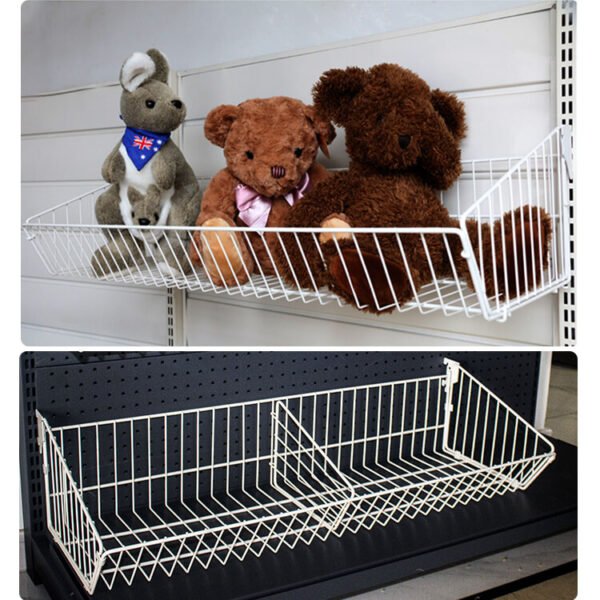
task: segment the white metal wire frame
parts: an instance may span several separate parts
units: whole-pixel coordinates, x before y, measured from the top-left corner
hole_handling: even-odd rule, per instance
[[[410,518],[528,487],[555,456],[553,445],[488,389],[454,361],[446,360],[447,370],[443,375],[313,394],[285,401],[290,410],[351,483],[354,491],[352,505],[336,535]]]
[[[214,560],[224,564],[232,557],[242,560],[249,552],[259,557],[266,549],[276,552],[283,546],[294,548],[300,541],[307,544],[316,538],[323,540],[340,525],[353,492],[345,479],[281,404],[269,401],[247,405],[234,405],[52,429],[40,414],[38,420],[46,487],[46,508],[48,528],[89,594],[94,591],[100,578],[110,590],[119,576],[129,585],[138,574],[150,580],[158,568],[169,577],[178,567],[188,572],[195,563],[207,568]]]
[[[130,585],[137,575],[150,580],[158,569],[170,576],[177,567],[187,572],[196,564],[206,568],[215,560],[221,563],[287,547],[387,523],[526,488],[555,457],[553,445],[457,363],[449,360],[443,375],[208,408],[52,428],[38,413],[39,442],[43,458],[48,529],[89,593],[93,593],[100,579],[111,589],[119,577]]]
[[[23,228],[47,270],[56,276],[101,279],[115,282],[295,301],[342,304],[343,300],[322,283],[307,255],[311,249],[325,262],[319,239],[321,233],[347,233],[360,256],[364,279],[373,296],[372,311],[419,310],[422,314],[441,310],[445,314],[481,315],[488,320],[504,320],[513,310],[565,285],[569,278],[567,192],[566,170],[570,164],[570,126],[561,126],[550,134],[525,157],[463,161],[463,177],[440,198],[458,220],[456,227],[436,228],[361,228],[336,229],[308,228],[268,228],[258,231],[245,228],[192,227],[124,227],[95,224],[94,205],[102,187],[26,219]],[[532,212],[532,207],[542,207],[551,218],[552,234],[547,258],[533,229],[528,234],[512,220],[506,221],[502,216],[513,210],[539,221],[539,213]],[[220,234],[216,254],[230,242],[242,265],[240,270],[227,259],[228,268],[219,267],[212,250],[196,265],[190,258],[190,241],[196,233],[196,248],[207,243],[207,236]],[[397,297],[397,280],[385,264],[391,241],[397,260],[403,263],[412,296],[409,300]],[[370,270],[365,266],[362,249],[366,243],[375,248],[381,260],[384,290],[374,288]],[[405,248],[416,243],[426,257],[427,283],[418,287],[411,273],[411,255]],[[95,251],[108,241],[116,242],[106,251],[110,261],[119,265],[120,270],[110,269],[106,262],[96,261],[94,270],[90,265]],[[467,224],[475,222],[478,242],[489,235],[492,256],[485,256],[481,246],[474,251]],[[439,243],[448,263],[443,273],[432,259],[431,245],[434,239]],[[303,275],[297,262],[293,265],[286,250],[290,241],[300,250]],[[242,256],[239,240],[244,240],[256,267],[250,272]],[[353,283],[349,281],[354,301],[360,309],[367,306],[363,298],[358,298]],[[273,258],[273,244],[282,247],[282,265]],[[458,262],[467,260],[469,282],[461,275]],[[146,243],[131,244],[132,234],[144,235]],[[336,239],[335,246],[347,274],[347,265]],[[516,281],[509,282],[507,273],[514,263]],[[519,253],[525,255],[524,264],[518,264],[514,257]],[[268,257],[267,265],[256,255],[262,251]],[[504,292],[510,285],[515,288],[510,299]],[[504,239],[505,234],[512,234],[510,243]],[[508,268],[497,268],[498,261]]]

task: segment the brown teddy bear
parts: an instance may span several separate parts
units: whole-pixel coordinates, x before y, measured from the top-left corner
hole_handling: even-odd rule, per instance
[[[466,132],[464,106],[454,95],[438,90],[433,90],[416,74],[395,64],[380,64],[368,70],[359,68],[333,69],[324,74],[313,89],[314,105],[318,114],[345,128],[347,149],[351,162],[347,172],[340,172],[318,185],[288,212],[285,225],[289,227],[459,227],[459,220],[450,217],[437,192],[449,188],[461,174],[460,143]],[[390,310],[412,299],[421,286],[446,276],[463,278],[471,285],[467,261],[463,258],[459,236],[435,234],[421,236],[417,234],[383,235],[357,234],[324,232],[319,237],[320,246],[302,233],[300,245],[286,237],[286,257],[279,253],[278,260],[289,284],[312,288],[326,284],[351,304],[372,312]],[[526,206],[521,210],[508,213],[492,227],[469,220],[467,227],[477,263],[484,262],[486,294],[502,299],[532,286],[547,266],[551,224],[550,217],[541,208]],[[507,251],[502,253],[503,235]],[[293,269],[284,268],[288,260]],[[521,240],[536,242],[521,245]]]
[[[238,105],[222,105],[215,108],[207,115],[204,129],[207,139],[224,150],[227,166],[213,177],[204,193],[201,210],[197,219],[197,226],[214,227],[242,226],[258,229],[281,226],[290,207],[315,185],[329,176],[328,171],[315,161],[319,148],[328,156],[328,144],[335,138],[335,129],[330,122],[317,117],[313,107],[290,97],[274,97],[246,101]],[[217,285],[233,285],[245,283],[254,271],[270,276],[274,271],[272,256],[275,246],[279,246],[276,234],[270,233],[261,236],[253,232],[245,234],[220,230],[214,233],[196,232],[190,250],[192,260],[203,265],[211,279]]]

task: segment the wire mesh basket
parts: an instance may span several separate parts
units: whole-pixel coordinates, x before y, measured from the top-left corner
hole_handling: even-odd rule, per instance
[[[54,275],[107,280],[127,284],[136,284],[295,301],[343,304],[342,299],[322,283],[322,278],[306,255],[317,253],[324,262],[319,238],[322,233],[346,234],[359,253],[358,274],[351,278],[342,250],[336,241],[335,250],[347,275],[347,293],[356,306],[377,312],[418,309],[422,313],[440,310],[447,314],[483,315],[487,320],[504,320],[513,310],[565,285],[569,278],[568,209],[566,188],[570,171],[570,128],[562,125],[523,158],[471,160],[463,162],[463,176],[452,189],[442,195],[442,201],[458,219],[456,227],[438,228],[394,228],[300,229],[268,228],[258,231],[247,228],[192,227],[120,227],[94,224],[94,204],[103,187],[29,218],[23,228],[48,271]],[[416,245],[420,246],[429,271],[418,285],[411,272],[411,258],[405,248]],[[548,216],[552,232],[547,251],[540,242],[541,214],[536,208],[542,208]],[[386,255],[391,245],[400,252],[402,277],[390,269]],[[367,266],[362,248],[367,241],[377,248],[379,265]],[[289,243],[300,248],[302,268],[288,257]],[[273,246],[282,248],[283,265],[273,258]],[[362,279],[368,298],[357,292],[356,278]],[[445,255],[443,270],[431,256],[440,252]],[[199,246],[213,247],[208,258],[202,256]],[[100,247],[110,256],[94,262]],[[227,267],[218,267],[220,253],[226,254]],[[190,257],[191,248],[201,264],[195,264]],[[399,286],[410,293],[408,301],[399,291]],[[467,277],[462,276],[462,262],[466,261]],[[539,226],[526,228],[523,221]]]
[[[57,428],[51,428],[40,414],[38,418],[45,481],[47,524],[50,532],[87,591],[93,593],[100,578],[110,590],[119,576],[129,585],[137,575],[150,580],[158,569],[170,577],[177,567],[188,573],[194,564],[207,568],[214,561],[224,564],[232,558],[241,560],[249,553],[259,556],[266,550],[276,552],[282,547],[294,548],[299,542],[308,544],[316,538],[324,540],[336,529],[348,508],[352,493],[351,487],[283,405],[269,401],[235,405]]]
[[[492,392],[454,361],[446,359],[446,374],[381,384],[322,392],[285,400],[286,406],[350,482],[354,491],[352,505],[336,535],[423,515],[512,491],[526,489],[555,457],[554,446]]]
[[[319,236],[328,233],[346,237],[345,247],[352,246],[359,255],[351,270],[335,235],[333,250],[345,275],[345,295],[359,308],[375,312],[419,310],[422,314],[440,310],[447,314],[481,315],[488,320],[504,320],[515,309],[565,285],[569,278],[568,215],[567,183],[571,170],[571,127],[561,125],[524,157],[464,161],[462,178],[440,198],[457,221],[454,227],[384,228],[267,228],[257,231],[246,227],[198,227],[97,225],[94,214],[95,201],[105,186],[26,219],[23,228],[46,269],[53,275],[236,295],[324,304],[332,302],[345,303],[335,289],[325,284],[322,272],[328,269]],[[375,264],[366,263],[365,245],[375,253]],[[548,222],[548,240],[541,241],[541,229]],[[420,261],[417,269],[413,250],[416,246]],[[289,248],[295,251],[296,260],[290,258]]]
[[[129,586],[137,575],[150,580],[158,569],[170,577],[177,567],[187,572],[195,565],[206,568],[216,560],[221,563],[282,548],[389,523],[527,488],[556,456],[552,444],[456,362],[447,359],[445,372],[441,375],[186,411],[52,428],[38,412],[39,443],[42,452],[48,529],[87,591],[93,593],[100,579],[111,589],[119,576]]]

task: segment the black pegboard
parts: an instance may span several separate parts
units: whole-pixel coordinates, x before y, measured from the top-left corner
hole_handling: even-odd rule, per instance
[[[539,353],[533,352],[326,352],[190,352],[186,353],[104,353],[88,357],[75,354],[35,353],[37,390],[37,405],[53,426],[90,422],[110,418],[119,418],[288,395],[444,373],[443,358],[447,356],[458,361],[528,421],[534,419]]]
[[[22,441],[26,530],[34,534],[44,530],[43,500],[39,459],[35,443],[36,427],[34,412],[37,407],[53,426],[58,426],[256,400],[264,398],[302,394],[334,388],[354,386],[441,374],[445,373],[444,358],[448,357],[458,361],[529,422],[534,418],[540,356],[535,352],[200,352],[156,352],[72,353],[37,352],[23,354],[21,362],[22,392]]]

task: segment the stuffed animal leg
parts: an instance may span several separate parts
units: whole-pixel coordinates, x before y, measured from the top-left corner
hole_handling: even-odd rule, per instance
[[[190,248],[190,254],[192,261],[202,265],[213,283],[219,286],[233,286],[246,283],[254,269],[254,261],[245,240],[240,232],[230,231],[195,231]],[[227,171],[223,170],[212,179],[204,193],[201,211],[199,215],[197,224],[203,227],[234,227],[235,204],[227,202],[227,198],[234,195],[238,183]]]
[[[143,255],[140,243],[133,238],[127,229],[113,229],[105,231],[108,242],[94,252],[91,263],[92,269],[97,277],[103,277],[113,272],[122,270],[132,266]],[[99,223],[110,225],[122,225],[123,221],[119,207],[119,184],[113,184],[97,198],[95,208],[96,218]]]
[[[125,230],[111,230],[109,235],[110,241],[106,244],[95,251],[92,258],[91,265],[94,272],[97,277],[103,277],[115,272],[127,269],[136,268],[135,265],[143,260],[144,253],[142,244],[134,238]]]
[[[484,283],[486,294],[489,298],[496,298],[501,301],[527,294],[542,283],[545,271],[548,267],[550,242],[552,235],[552,220],[546,211],[539,207],[527,205],[519,209],[505,213],[502,218],[495,221],[491,227],[489,223],[479,224],[473,220],[467,221],[467,228],[474,253]],[[457,264],[463,276],[473,288],[469,271],[464,259],[456,257]]]
[[[241,285],[247,282],[254,269],[254,262],[245,241],[239,232],[227,231],[203,232],[195,232],[191,253],[192,259],[203,265],[212,282],[219,286],[230,286]],[[233,222],[220,217],[213,217],[203,222],[202,227],[234,227]]]
[[[370,312],[380,313],[390,311],[414,298],[421,288],[435,279],[440,285],[444,278],[465,280],[470,288],[474,288],[467,262],[462,256],[462,245],[457,235],[447,235],[445,241],[440,234],[425,235],[415,245],[410,238],[421,238],[419,233],[398,236],[379,234],[376,239],[363,233],[356,235],[354,239],[328,240],[321,248],[326,259],[329,287],[350,304],[357,305]],[[492,224],[467,221],[467,228],[487,296],[502,301],[526,294],[541,284],[548,265],[552,225],[550,216],[542,208],[526,206],[521,209],[506,213]],[[458,221],[450,219],[447,226],[458,227]]]
[[[325,248],[325,255],[328,247],[335,249],[333,237],[340,242],[350,236],[346,233],[323,233],[319,234],[305,233],[281,233],[280,238],[281,242],[274,251],[274,258],[278,273],[292,286],[308,289],[320,288],[328,284],[330,280],[327,274],[327,268],[322,248],[328,242]],[[349,226],[348,218],[343,214],[343,206],[339,198],[351,193],[352,183],[346,172],[339,172],[321,181],[307,194],[306,199],[295,204],[290,210],[285,223],[286,227],[305,227],[309,224],[314,227],[341,228]],[[310,201],[315,197],[319,201]]]

